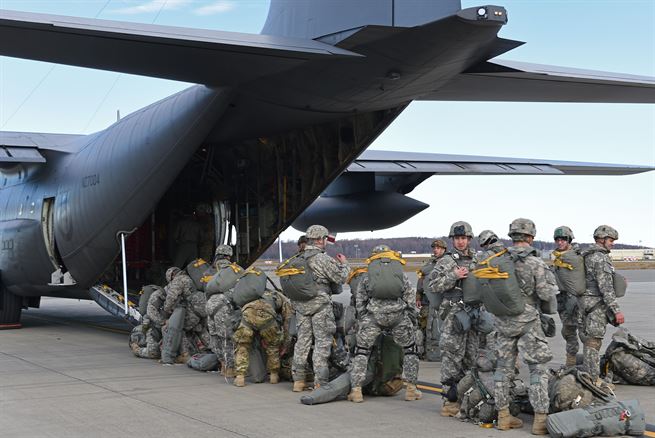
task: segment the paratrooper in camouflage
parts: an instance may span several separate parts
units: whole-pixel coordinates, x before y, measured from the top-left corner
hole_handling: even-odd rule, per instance
[[[389,333],[396,344],[403,348],[404,353],[403,366],[403,373],[404,379],[407,383],[406,400],[411,401],[421,399],[421,394],[416,387],[416,383],[418,375],[419,359],[417,353],[415,332],[417,323],[416,293],[404,272],[402,278],[402,290],[398,290],[399,297],[385,299],[376,297],[368,274],[364,275],[355,292],[358,319],[357,323],[356,348],[351,373],[351,381],[352,389],[348,399],[354,402],[363,402],[362,386],[365,381],[368,364],[372,349],[380,335],[384,332]],[[392,252],[386,245],[379,245],[373,249],[372,256]]]
[[[161,350],[160,343],[162,339],[162,328],[171,314],[163,310],[166,299],[166,289],[156,289],[151,295],[148,300],[147,311],[142,323],[146,334],[146,346],[143,348],[138,348],[132,347],[134,354],[139,357],[145,358],[158,359],[161,354]]]
[[[539,435],[547,434],[546,419],[549,409],[548,384],[548,372],[547,363],[553,358],[540,322],[539,314],[541,301],[551,301],[557,292],[555,276],[540,257],[539,252],[530,246],[536,234],[536,228],[532,220],[519,218],[511,223],[509,234],[514,244],[508,250],[514,262],[516,275],[526,302],[524,311],[516,316],[496,316],[495,323],[498,356],[495,377],[495,400],[498,413],[498,428],[502,430],[521,427],[523,422],[509,413],[510,395],[510,383],[514,377],[517,357],[519,353],[529,369],[530,377],[528,391],[529,399],[535,413],[532,433]]]
[[[417,336],[417,344],[422,351],[427,361],[439,361],[441,356],[439,342],[441,330],[441,320],[438,315],[440,302],[434,300],[435,294],[430,295],[425,292],[426,281],[429,282],[429,277],[439,259],[443,257],[447,249],[447,243],[441,239],[436,239],[431,243],[432,254],[430,258],[417,272],[418,277],[416,291],[417,306],[420,308],[418,330],[420,330],[423,338],[423,345],[419,345],[419,340]]]
[[[270,383],[275,384],[279,382],[280,361],[280,350],[283,345],[288,345],[289,340],[282,327],[286,327],[287,322],[293,313],[293,309],[288,299],[278,292],[267,290],[261,298],[245,304],[241,309],[241,320],[234,334],[233,339],[236,345],[235,361],[236,369],[235,386],[244,386],[246,374],[248,370],[250,351],[257,335],[261,340],[266,356],[266,368],[270,375],[269,379]]]
[[[439,316],[442,320],[440,341],[441,357],[441,381],[447,398],[441,412],[442,416],[455,416],[459,411],[459,405],[456,401],[456,386],[467,370],[473,366],[477,357],[480,337],[480,333],[474,328],[462,333],[456,327],[455,314],[461,311],[466,311],[462,298],[461,281],[476,267],[477,257],[469,245],[473,235],[471,227],[468,223],[460,221],[454,223],[451,227],[449,235],[453,242],[453,251],[447,253],[436,262],[434,269],[430,275],[427,293],[435,294],[441,301]]]
[[[615,271],[609,255],[615,240],[618,240],[618,231],[606,225],[601,225],[594,232],[595,243],[583,251],[585,263],[586,281],[586,291],[579,299],[579,305],[582,323],[581,328],[583,339],[583,369],[594,378],[599,378],[600,370],[600,351],[608,322],[608,314],[614,318],[617,325],[624,323],[624,317],[618,304],[614,286],[614,277]]]
[[[337,255],[337,260],[324,253],[328,231],[325,227],[318,225],[312,225],[307,229],[306,236],[308,241],[304,251],[316,253],[309,258],[307,263],[313,274],[317,295],[307,301],[293,301],[292,304],[296,311],[297,325],[297,339],[294,349],[294,355],[292,369],[294,384],[293,391],[298,392],[304,390],[307,362],[309,351],[313,346],[313,353],[312,358],[315,383],[319,385],[328,382],[329,376],[328,359],[330,355],[333,336],[336,331],[336,324],[332,304],[330,284],[343,284],[349,275],[350,268],[344,255]]]

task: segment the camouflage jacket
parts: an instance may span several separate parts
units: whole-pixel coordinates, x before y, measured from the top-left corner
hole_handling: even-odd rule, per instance
[[[389,313],[400,312],[406,309],[416,309],[416,293],[409,280],[407,275],[403,274],[404,285],[402,298],[394,299],[379,299],[370,297],[371,294],[368,275],[363,275],[361,280],[358,284],[355,292],[356,300],[356,310],[358,317],[368,312],[375,314],[378,313]]]
[[[586,290],[583,297],[600,297],[607,306],[616,314],[620,311],[614,288],[614,267],[609,256],[609,251],[601,245],[593,244],[582,252],[585,261],[586,283]]]
[[[274,317],[278,315],[281,317],[283,323],[283,327],[286,327],[288,321],[294,313],[294,311],[288,298],[276,291],[266,290],[262,297],[262,298],[249,302],[242,307],[242,318],[245,318],[254,311],[256,313],[260,311],[267,313]]]
[[[330,283],[343,284],[347,278],[350,272],[350,266],[346,263],[341,263],[332,257],[327,255],[322,249],[312,245],[307,245],[304,251],[309,251],[316,250],[321,252],[308,259],[308,264],[313,273],[318,290],[317,296],[307,301],[295,301],[294,306],[297,311],[304,315],[311,315],[315,313],[326,305],[331,305]]]
[[[469,247],[465,251],[461,251],[454,249],[452,253],[448,252],[436,262],[433,270],[430,275],[428,291],[433,293],[442,294],[452,291],[460,282],[455,273],[455,269],[459,266],[467,267],[470,271],[474,270],[477,263],[477,257]]]
[[[539,256],[539,252],[532,247],[512,246],[508,250],[515,262],[515,270],[518,282],[521,289],[526,298],[525,309],[522,314],[515,316],[495,317],[501,321],[507,322],[509,321],[523,323],[532,321],[538,319],[540,302],[552,300],[558,292],[555,276],[544,261]]]
[[[146,315],[151,324],[159,328],[163,325],[170,316],[170,313],[165,312],[163,309],[166,297],[166,293],[164,289],[157,289],[149,296]]]
[[[421,299],[424,292],[424,285],[426,277],[428,277],[433,270],[438,260],[444,256],[438,257],[432,255],[428,261],[417,271],[418,276],[416,290],[417,299]]]
[[[177,306],[186,306],[186,301],[195,290],[195,286],[191,278],[184,272],[179,272],[165,288],[167,291],[164,306],[164,311],[170,315]]]

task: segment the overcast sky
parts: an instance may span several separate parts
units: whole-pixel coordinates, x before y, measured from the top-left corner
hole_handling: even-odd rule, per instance
[[[539,158],[655,166],[655,105],[472,103],[445,103],[415,102],[371,145],[373,149]],[[487,176],[434,176],[409,195],[432,206],[398,227],[371,233],[344,233],[342,237],[436,236],[445,234],[453,220],[468,220],[476,233],[488,227],[504,235],[511,220],[520,216],[532,218],[537,224],[539,239],[549,239],[555,226],[566,224],[572,227],[579,241],[590,241],[594,227],[605,222],[619,229],[620,242],[655,246],[655,172],[627,177]],[[509,21],[499,36],[523,41],[527,44],[502,56],[506,59],[649,76],[655,76],[655,0],[630,1],[519,0],[495,2],[508,10]],[[93,133],[115,122],[117,108],[125,115],[188,86],[177,82],[0,57],[0,130],[76,133]],[[106,19],[257,33],[265,19],[269,2],[261,0],[84,0],[56,1],[0,0],[0,8]],[[300,234],[292,230],[284,232],[283,239],[294,239]],[[480,4],[465,0],[464,8]]]

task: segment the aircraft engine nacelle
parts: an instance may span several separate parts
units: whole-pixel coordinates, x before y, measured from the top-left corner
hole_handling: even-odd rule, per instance
[[[311,224],[320,224],[325,226],[332,232],[370,231],[392,227],[403,222],[429,207],[429,205],[396,192],[366,192],[361,193],[337,196],[320,197],[293,222],[292,226],[299,231],[305,231]]]

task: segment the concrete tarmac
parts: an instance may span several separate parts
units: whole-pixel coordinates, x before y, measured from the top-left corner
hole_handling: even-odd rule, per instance
[[[314,407],[299,404],[299,395],[291,392],[291,383],[285,381],[275,386],[265,383],[236,388],[215,373],[200,373],[183,365],[163,366],[154,361],[135,358],[128,347],[128,325],[112,317],[93,302],[43,298],[41,308],[23,312],[23,329],[0,332],[0,436],[23,437],[110,437],[123,436],[156,437],[183,436],[206,437],[306,437],[396,437],[400,436],[497,437],[530,436],[531,415],[523,415],[524,429],[502,432],[439,416],[441,397],[425,393],[423,399],[415,402],[404,402],[403,391],[392,397],[367,397],[365,403],[355,405],[344,400]],[[620,301],[626,316],[626,325],[633,333],[655,340],[655,271],[625,271],[630,283],[627,296]],[[647,421],[655,422],[655,399],[652,387],[616,386],[619,399],[639,399],[646,412]],[[420,380],[439,383],[439,363],[421,362]],[[564,361],[564,342],[559,336],[550,340],[554,355],[553,368]],[[603,349],[616,329],[610,326]],[[348,301],[348,291],[338,299]]]

